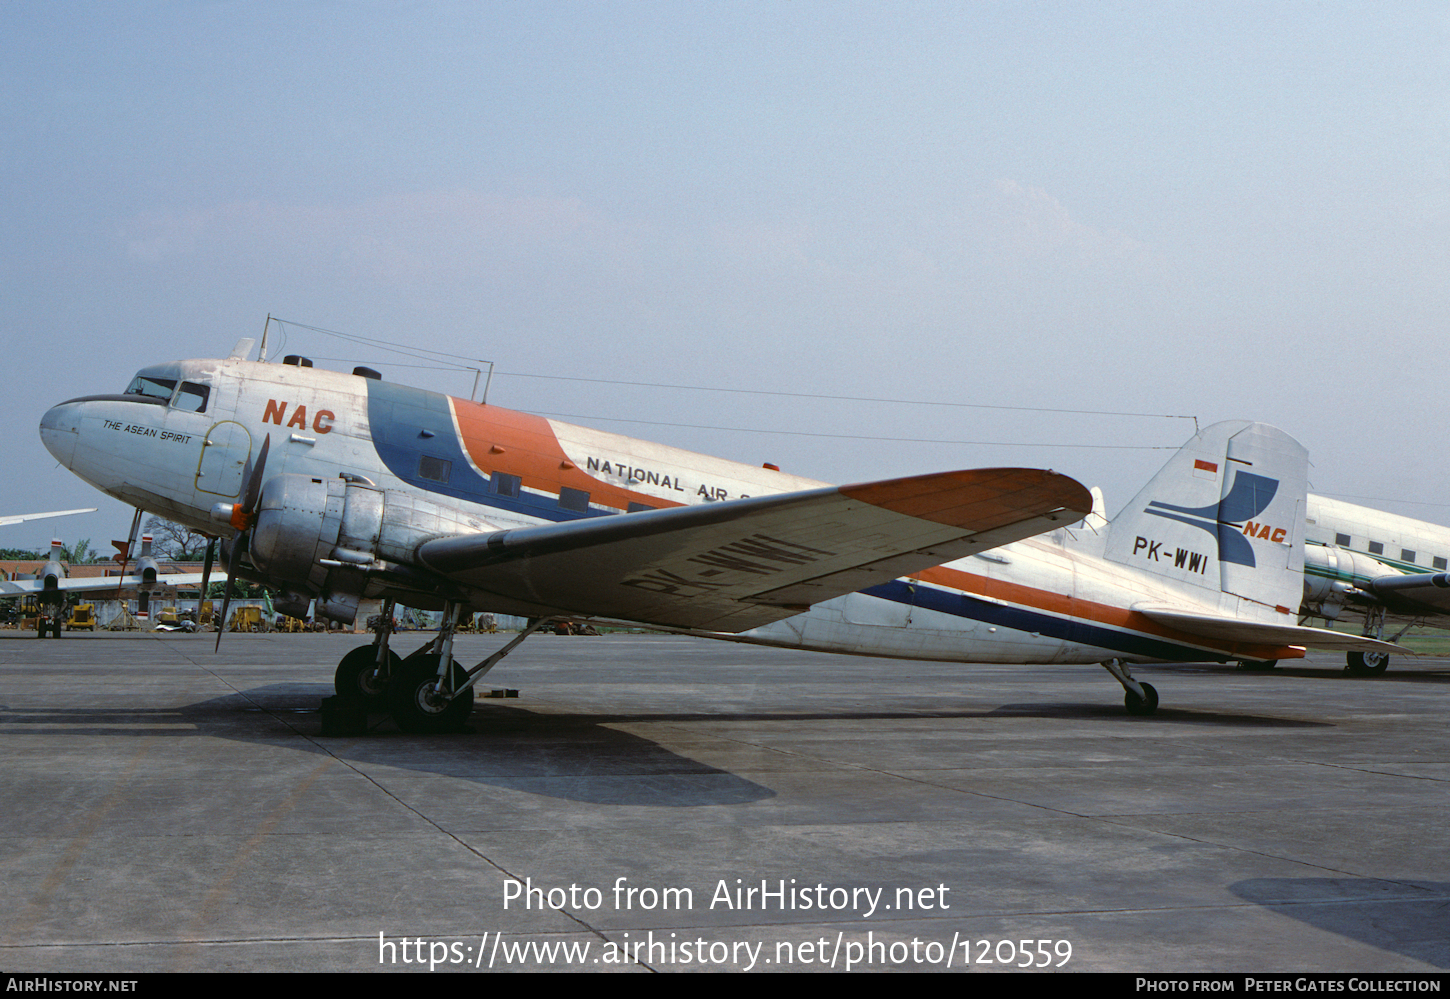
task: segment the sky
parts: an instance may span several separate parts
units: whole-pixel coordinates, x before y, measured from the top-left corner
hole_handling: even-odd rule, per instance
[[[0,529],[0,548],[125,537],[131,513],[55,464],[35,430],[46,408],[72,396],[121,391],[139,366],[177,358],[223,356],[274,318],[268,352],[301,353],[340,371],[365,362],[391,379],[468,396],[481,361],[494,364],[489,402],[838,483],[985,465],[1048,466],[1105,489],[1110,513],[1126,503],[1197,426],[1244,418],[1276,424],[1309,447],[1314,491],[1450,524],[1443,358],[1450,335],[1450,8],[1441,3],[832,3],[40,2],[0,3],[0,298],[10,372],[0,514],[99,505],[97,514]],[[456,355],[451,366],[356,344],[308,327]]]

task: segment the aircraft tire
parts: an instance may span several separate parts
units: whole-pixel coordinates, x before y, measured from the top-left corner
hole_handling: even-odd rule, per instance
[[[1145,716],[1153,714],[1157,709],[1159,701],[1156,689],[1148,683],[1139,683],[1147,698],[1140,698],[1130,690],[1125,691],[1125,707],[1129,715],[1138,716]]]
[[[1346,668],[1349,673],[1358,676],[1374,676],[1381,675],[1386,672],[1389,661],[1388,653],[1376,652],[1349,652],[1346,658],[1347,663]]]
[[[388,679],[381,680],[373,676],[377,646],[370,644],[351,650],[340,662],[335,673],[334,686],[336,694],[347,702],[358,705],[368,710],[383,711],[388,710]],[[401,662],[400,657],[389,649],[389,677],[397,675]]]
[[[1239,667],[1241,670],[1259,672],[1272,670],[1276,668],[1278,660],[1239,660]]]
[[[437,677],[439,655],[432,652],[397,667],[388,691],[391,716],[403,732],[422,734],[460,731],[473,709],[474,694],[471,688],[448,702],[440,700],[430,690]],[[463,683],[467,674],[455,660],[452,664],[452,678],[455,685]]]

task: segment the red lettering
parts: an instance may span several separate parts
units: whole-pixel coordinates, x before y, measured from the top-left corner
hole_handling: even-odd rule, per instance
[[[1287,533],[1285,529],[1280,528],[1274,530],[1271,539],[1272,542],[1277,543],[1282,543]]]
[[[1245,523],[1243,533],[1248,536],[1252,537],[1256,536],[1256,532],[1258,531],[1259,525],[1251,521]]]
[[[333,428],[332,423],[336,419],[335,414],[330,411],[324,410],[319,410],[314,417],[312,426],[314,431],[320,434],[324,434],[330,432]]]
[[[1256,537],[1260,539],[1268,539],[1270,536],[1271,530],[1268,524],[1264,524],[1260,529]]]
[[[299,405],[294,412],[292,417],[287,424],[288,427],[295,427],[306,430],[307,426],[307,417],[306,410],[304,405]]]
[[[287,405],[285,401],[278,401],[269,399],[264,412],[263,421],[276,423],[278,426],[282,425]]]

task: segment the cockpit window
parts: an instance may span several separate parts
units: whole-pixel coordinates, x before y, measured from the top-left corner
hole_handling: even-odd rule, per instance
[[[175,408],[183,411],[201,413],[205,412],[209,396],[209,386],[191,382],[183,382],[176,398]]]
[[[176,380],[138,374],[127,389],[124,394],[169,400],[176,386]]]

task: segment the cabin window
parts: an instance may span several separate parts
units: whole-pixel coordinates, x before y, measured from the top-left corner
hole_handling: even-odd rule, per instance
[[[176,398],[175,408],[189,412],[204,413],[208,402],[210,389],[207,385],[189,382],[183,382]]]
[[[1384,548],[1383,543],[1370,541],[1368,546],[1369,552],[1375,555],[1379,555],[1383,554]]]
[[[418,477],[441,483],[447,483],[451,472],[451,461],[425,455],[420,457]]]
[[[1351,543],[1351,536],[1347,534],[1336,534],[1336,545],[1343,547],[1348,547]]]
[[[590,492],[567,487],[561,487],[559,497],[559,508],[570,511],[585,513],[589,512]]]
[[[138,374],[127,388],[124,394],[167,400],[171,398],[176,385],[176,380],[142,375]]]
[[[1443,557],[1433,557],[1432,562],[1433,568],[1440,570],[1445,570],[1447,567],[1447,560]]]
[[[519,497],[521,489],[521,477],[496,471],[491,476],[493,490],[497,495],[509,497]]]
[[[1401,556],[1402,561],[1414,563],[1416,559],[1416,552],[1411,550],[1402,549]]]
[[[639,502],[630,502],[626,511],[630,513],[655,509],[656,508]]]

